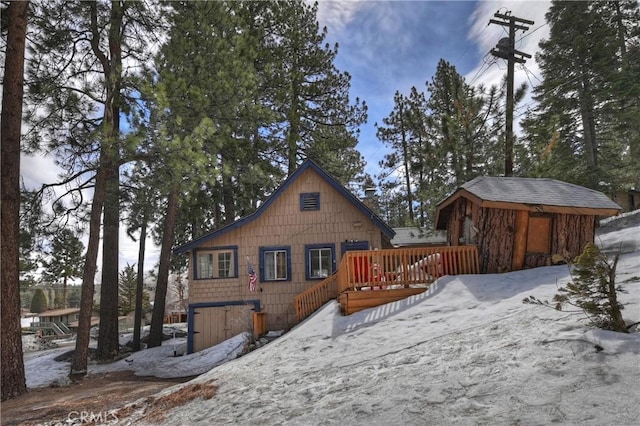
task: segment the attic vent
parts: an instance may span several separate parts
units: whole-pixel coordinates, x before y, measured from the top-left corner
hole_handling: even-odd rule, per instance
[[[300,193],[300,211],[311,211],[320,209],[320,193]]]

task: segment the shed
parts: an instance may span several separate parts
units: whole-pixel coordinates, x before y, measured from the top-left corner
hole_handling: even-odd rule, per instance
[[[640,208],[640,190],[632,189],[626,190],[621,190],[614,193],[612,197],[614,201],[622,207],[623,211],[628,212],[633,211]]]
[[[601,192],[557,180],[544,178],[490,177],[485,176],[476,178],[459,187],[455,192],[439,203],[436,208],[436,229],[446,230],[448,245],[477,244],[480,258],[480,270],[484,273],[498,273],[549,265],[571,260],[581,253],[587,243],[594,242],[597,217],[618,215],[622,208]]]

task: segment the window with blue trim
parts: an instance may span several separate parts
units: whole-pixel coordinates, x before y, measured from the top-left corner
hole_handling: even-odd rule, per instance
[[[300,193],[300,211],[315,211],[320,210],[320,193],[316,192],[317,193]]]
[[[237,256],[237,247],[221,247],[206,249],[198,249],[194,251],[194,273],[195,279],[209,279],[232,278],[238,277]]]
[[[335,272],[335,244],[318,244],[314,245],[305,245],[305,258],[306,280],[323,279],[329,276]]]
[[[260,281],[291,281],[291,261],[290,246],[284,246],[282,247],[260,247]]]

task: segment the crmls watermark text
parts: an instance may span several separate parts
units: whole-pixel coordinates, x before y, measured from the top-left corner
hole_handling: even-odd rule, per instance
[[[89,411],[71,411],[67,417],[68,422],[76,424],[90,423],[107,424],[114,424],[118,423],[118,418],[115,411],[101,411],[97,412]]]

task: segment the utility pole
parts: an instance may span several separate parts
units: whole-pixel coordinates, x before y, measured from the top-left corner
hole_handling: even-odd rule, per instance
[[[513,123],[514,99],[514,67],[515,63],[526,63],[525,58],[531,58],[531,55],[515,50],[515,36],[516,30],[521,30],[525,31],[530,28],[521,24],[533,25],[534,21],[519,18],[512,16],[507,11],[507,14],[494,13],[494,17],[499,19],[490,19],[489,23],[509,27],[509,37],[501,39],[495,48],[491,50],[491,55],[501,58],[506,59],[508,64],[507,79],[505,141],[505,176],[513,176],[513,156],[514,146]]]

